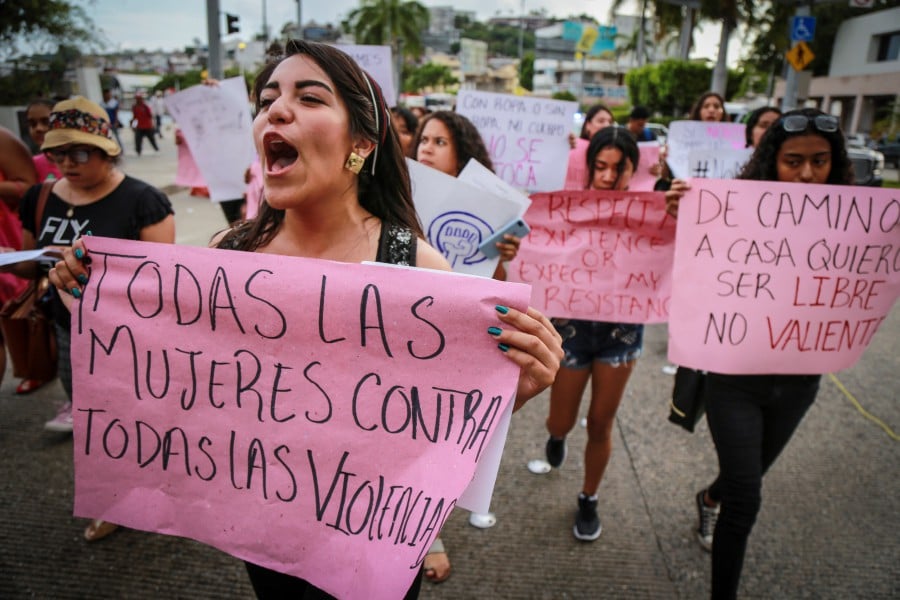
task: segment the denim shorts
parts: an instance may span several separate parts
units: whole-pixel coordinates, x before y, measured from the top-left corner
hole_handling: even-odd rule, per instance
[[[594,360],[616,366],[635,360],[641,355],[644,326],[640,324],[600,322],[570,319],[553,319],[553,324],[563,338],[562,346],[565,354],[560,366],[575,369],[589,368]]]

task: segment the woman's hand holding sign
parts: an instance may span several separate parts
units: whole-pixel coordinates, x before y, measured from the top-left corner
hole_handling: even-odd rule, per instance
[[[521,368],[514,410],[518,410],[525,402],[545,389],[554,381],[563,356],[562,339],[545,315],[529,306],[527,314],[505,306],[496,306],[499,319],[515,329],[499,330],[492,328],[488,331],[499,341],[499,347]]]

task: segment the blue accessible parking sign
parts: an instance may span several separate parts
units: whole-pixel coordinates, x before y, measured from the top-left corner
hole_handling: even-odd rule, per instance
[[[813,40],[816,24],[816,18],[813,16],[794,16],[791,21],[790,34],[790,38],[792,42],[808,42]]]

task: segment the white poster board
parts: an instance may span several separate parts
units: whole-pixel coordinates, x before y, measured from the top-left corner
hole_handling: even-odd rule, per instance
[[[456,111],[470,119],[479,131],[490,154],[495,173],[514,188],[531,192],[560,190],[564,187],[570,147],[569,136],[577,104],[573,102],[464,90],[457,95]]]
[[[479,245],[497,230],[522,213],[521,203],[498,195],[410,159],[406,159],[409,166],[414,203],[428,241],[434,247],[442,253],[456,272],[491,278],[500,259],[485,257],[479,250]]]
[[[336,47],[348,54],[356,61],[359,66],[369,73],[372,77],[381,87],[385,100],[389,108],[397,103],[397,92],[395,87],[392,55],[391,48],[387,46],[367,45],[337,45]]]
[[[724,150],[740,150],[746,147],[745,128],[744,124],[726,122],[674,121],[669,126],[667,141],[668,151],[666,160],[674,176],[680,178],[687,178],[692,177],[690,170],[690,155],[692,151],[701,150],[715,151]]]
[[[217,85],[197,85],[165,97],[165,105],[185,137],[209,191],[211,200],[218,202],[242,198],[246,189],[245,172],[255,158],[255,150],[252,137],[252,118],[245,82],[242,76],[223,80]]]

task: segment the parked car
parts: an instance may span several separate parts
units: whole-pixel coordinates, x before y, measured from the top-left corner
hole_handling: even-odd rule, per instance
[[[900,140],[892,142],[881,142],[877,144],[876,149],[877,151],[882,153],[886,165],[891,166],[896,169],[900,167]]]
[[[660,144],[665,144],[666,142],[668,131],[667,127],[661,124],[655,123],[648,123],[644,126],[648,129],[655,135]]]
[[[848,138],[848,145],[847,149],[848,155],[853,164],[854,175],[856,184],[866,186],[880,187],[883,183],[882,175],[884,167],[885,161],[884,155],[880,152],[866,147],[853,144],[854,140]]]

